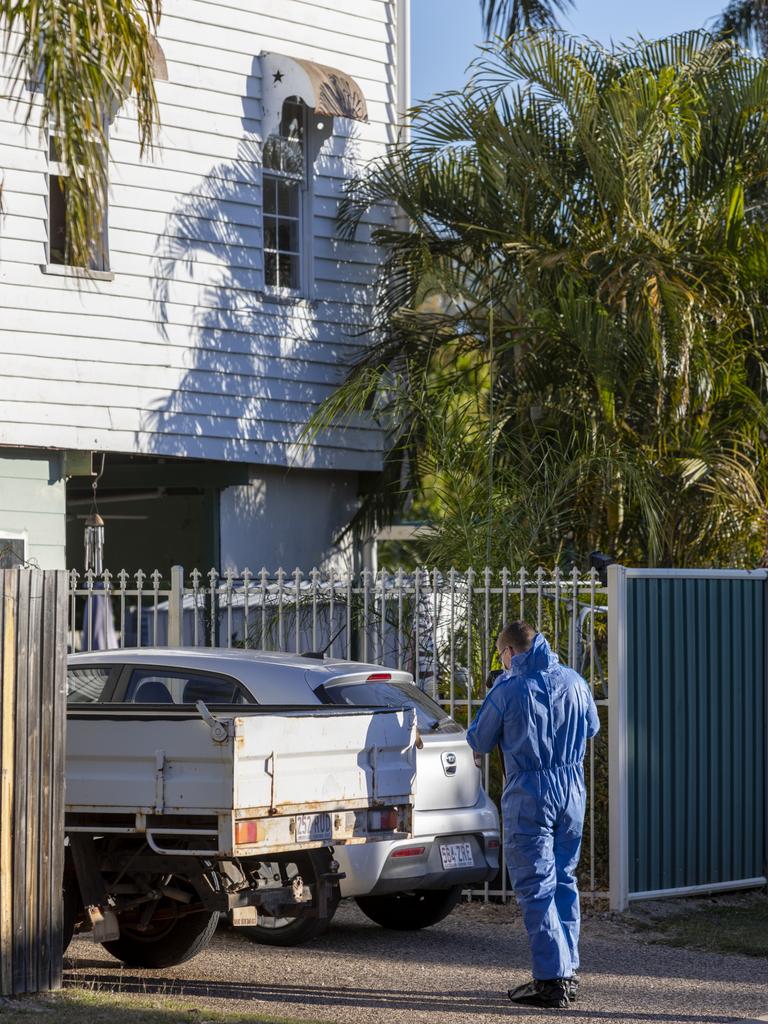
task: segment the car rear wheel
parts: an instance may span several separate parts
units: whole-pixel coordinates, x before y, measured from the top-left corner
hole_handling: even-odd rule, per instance
[[[295,946],[317,937],[327,931],[340,899],[338,885],[334,885],[328,901],[326,917],[321,918],[316,916],[278,917],[260,913],[257,926],[237,928],[254,942],[265,945],[283,947]],[[289,885],[299,874],[306,885],[312,885],[315,894],[322,875],[330,870],[331,857],[327,850],[316,850],[292,855],[287,863],[265,863],[261,870],[278,877],[282,885]],[[316,895],[308,909],[316,909]]]
[[[443,890],[421,890],[375,896],[357,897],[356,902],[365,915],[381,927],[392,930],[413,931],[434,925],[448,916],[460,900],[462,889],[460,885]]]

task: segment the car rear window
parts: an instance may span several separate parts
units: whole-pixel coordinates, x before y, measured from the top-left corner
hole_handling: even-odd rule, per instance
[[[422,733],[435,732],[450,733],[461,732],[461,728],[444,710],[440,705],[412,683],[390,680],[386,681],[347,682],[343,681],[326,683],[321,688],[323,693],[331,703],[342,705],[400,707],[413,706],[416,710],[418,728]]]

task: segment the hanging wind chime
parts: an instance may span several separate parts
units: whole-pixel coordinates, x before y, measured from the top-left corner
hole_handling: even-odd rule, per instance
[[[105,461],[105,454],[102,454],[101,467],[98,473],[92,481],[93,496],[91,510],[85,521],[84,545],[85,549],[85,572],[92,571],[95,575],[99,575],[103,572],[104,556],[104,521],[98,511],[97,504],[97,490],[99,481],[104,471]]]

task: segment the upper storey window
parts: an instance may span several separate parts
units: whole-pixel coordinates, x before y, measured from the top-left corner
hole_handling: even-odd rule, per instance
[[[47,260],[49,264],[66,266],[71,265],[69,212],[67,208],[67,194],[68,182],[72,171],[62,157],[59,137],[54,133],[49,133],[48,169],[48,217]],[[102,218],[101,228],[91,247],[91,253],[87,266],[90,270],[108,270],[107,218],[105,209]]]
[[[293,96],[284,102],[278,134],[270,136],[265,143],[263,157],[263,214],[265,287],[282,291],[297,292],[304,290],[306,282],[307,246],[304,239],[307,197],[307,105]]]

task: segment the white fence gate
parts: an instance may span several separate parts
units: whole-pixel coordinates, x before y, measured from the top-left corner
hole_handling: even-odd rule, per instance
[[[321,651],[331,656],[372,662],[412,672],[416,684],[440,702],[451,715],[466,723],[483,700],[498,631],[510,619],[525,618],[546,634],[555,651],[586,678],[600,708],[607,709],[607,590],[594,570],[588,574],[517,570],[423,570],[351,574],[292,571],[201,572],[174,566],[169,572],[70,573],[70,650],[89,650],[116,647],[177,646],[238,647],[291,652]],[[589,800],[582,865],[584,891],[605,896],[607,888],[607,715],[601,711],[602,735],[589,745],[586,773]],[[477,895],[507,897],[508,885],[505,869],[496,883],[486,884]],[[492,792],[500,788],[500,769],[485,757],[485,780]]]

